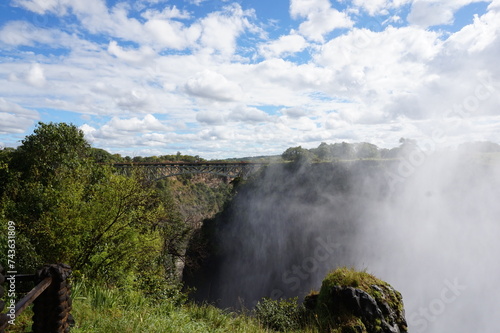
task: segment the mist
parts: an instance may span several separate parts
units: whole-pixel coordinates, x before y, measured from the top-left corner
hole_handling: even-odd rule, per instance
[[[498,300],[500,291],[494,284],[500,274],[500,265],[497,257],[500,252],[500,164],[475,155],[452,152],[440,152],[387,161],[359,161],[330,163],[271,165],[247,184],[240,187],[233,201],[214,223],[217,254],[209,261],[203,273],[205,278],[194,283],[197,289],[196,298],[213,302],[222,307],[253,307],[261,297],[283,298],[296,297],[300,300],[312,290],[318,290],[325,275],[336,267],[345,266],[367,271],[386,281],[402,293],[410,332],[463,333],[474,331],[495,332],[500,323]]]

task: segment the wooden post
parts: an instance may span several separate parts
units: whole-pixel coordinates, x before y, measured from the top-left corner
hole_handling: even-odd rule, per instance
[[[32,329],[34,333],[65,333],[70,331],[70,313],[71,309],[70,286],[67,280],[71,274],[71,270],[69,266],[64,264],[55,264],[53,265],[47,265],[37,272],[35,282],[37,285],[46,279],[51,278],[52,282],[45,291],[38,296],[34,302],[33,311],[34,312]]]

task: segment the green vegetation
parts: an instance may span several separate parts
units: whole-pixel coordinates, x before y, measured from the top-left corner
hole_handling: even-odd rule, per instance
[[[184,295],[180,293],[159,303],[152,298],[146,297],[140,292],[115,288],[109,288],[89,283],[75,282],[72,293],[73,301],[72,314],[75,320],[75,325],[72,329],[71,333],[113,333],[117,332],[132,333],[183,333],[204,333],[208,332],[219,333],[268,333],[272,332],[307,333],[317,333],[318,329],[313,324],[306,326],[303,315],[304,308],[297,305],[296,300],[286,301],[279,301],[263,300],[259,311],[238,313],[222,310],[207,304],[198,305],[186,302]],[[30,332],[32,311],[28,308],[16,321],[16,326],[9,329],[10,333]],[[280,326],[268,327],[273,318],[279,320],[271,322]]]
[[[144,179],[139,171],[127,176],[116,174],[112,166],[102,162],[121,161],[121,157],[90,147],[82,133],[75,125],[39,123],[33,134],[26,137],[17,149],[8,148],[0,151],[0,226],[4,231],[8,220],[16,223],[16,268],[18,272],[31,273],[45,263],[65,262],[71,266],[76,285],[92,281],[92,286],[83,286],[85,298],[93,301],[88,304],[79,299],[76,291],[75,311],[90,311],[92,319],[99,317],[100,300],[107,301],[105,308],[130,313],[126,317],[129,322],[117,321],[126,327],[134,327],[130,322],[138,318],[131,315],[130,307],[143,308],[147,313],[156,314],[164,320],[162,303],[184,307],[187,297],[180,291],[182,287],[178,279],[178,264],[184,253],[186,242],[196,221],[219,210],[231,192],[229,186],[223,181],[208,176],[192,177],[187,176],[150,183]],[[0,263],[6,268],[6,231],[0,234]],[[199,157],[190,157],[179,154],[165,157],[171,160],[199,160]],[[127,331],[118,328],[107,330],[103,326],[97,330],[88,328],[88,332]],[[107,320],[115,324],[112,313],[100,321]],[[152,301],[146,304],[142,300],[146,297]],[[121,298],[119,302],[114,302],[118,294]]]
[[[395,290],[387,283],[364,271],[358,271],[343,267],[330,272],[323,281],[319,293],[313,293],[309,296],[309,300],[315,299],[312,305],[314,311],[317,315],[320,326],[324,328],[329,328],[334,332],[338,333],[359,332],[382,332],[381,326],[382,322],[378,317],[374,322],[366,322],[366,318],[357,312],[355,307],[346,303],[341,301],[339,290],[351,287],[361,291],[372,297],[377,306],[384,304],[383,309],[387,308],[392,309],[393,313],[383,314],[391,317],[387,320],[392,321],[406,332],[406,323],[404,319],[404,308],[401,294]]]
[[[287,332],[295,330],[301,330],[313,331],[316,329],[313,317],[310,312],[308,312],[304,306],[298,303],[298,298],[287,300],[282,299],[276,300],[265,298],[260,301],[257,304],[254,311],[257,319],[266,327],[275,331],[282,332]]]

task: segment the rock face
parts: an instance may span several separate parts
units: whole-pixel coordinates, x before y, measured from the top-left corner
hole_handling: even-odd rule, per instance
[[[395,290],[388,284],[367,273],[341,268],[327,275],[319,293],[313,293],[306,297],[304,304],[307,308],[315,313],[322,328],[326,331],[337,333],[349,333],[353,332],[366,333],[407,333],[407,325],[404,315],[404,309],[401,294]]]

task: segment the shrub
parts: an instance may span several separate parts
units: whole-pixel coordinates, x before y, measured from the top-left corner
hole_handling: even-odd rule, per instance
[[[261,324],[270,329],[277,331],[286,331],[299,329],[305,324],[306,311],[304,307],[298,304],[298,298],[294,298],[287,300],[275,300],[268,298],[264,298],[257,303],[254,311],[257,318],[261,323]]]

